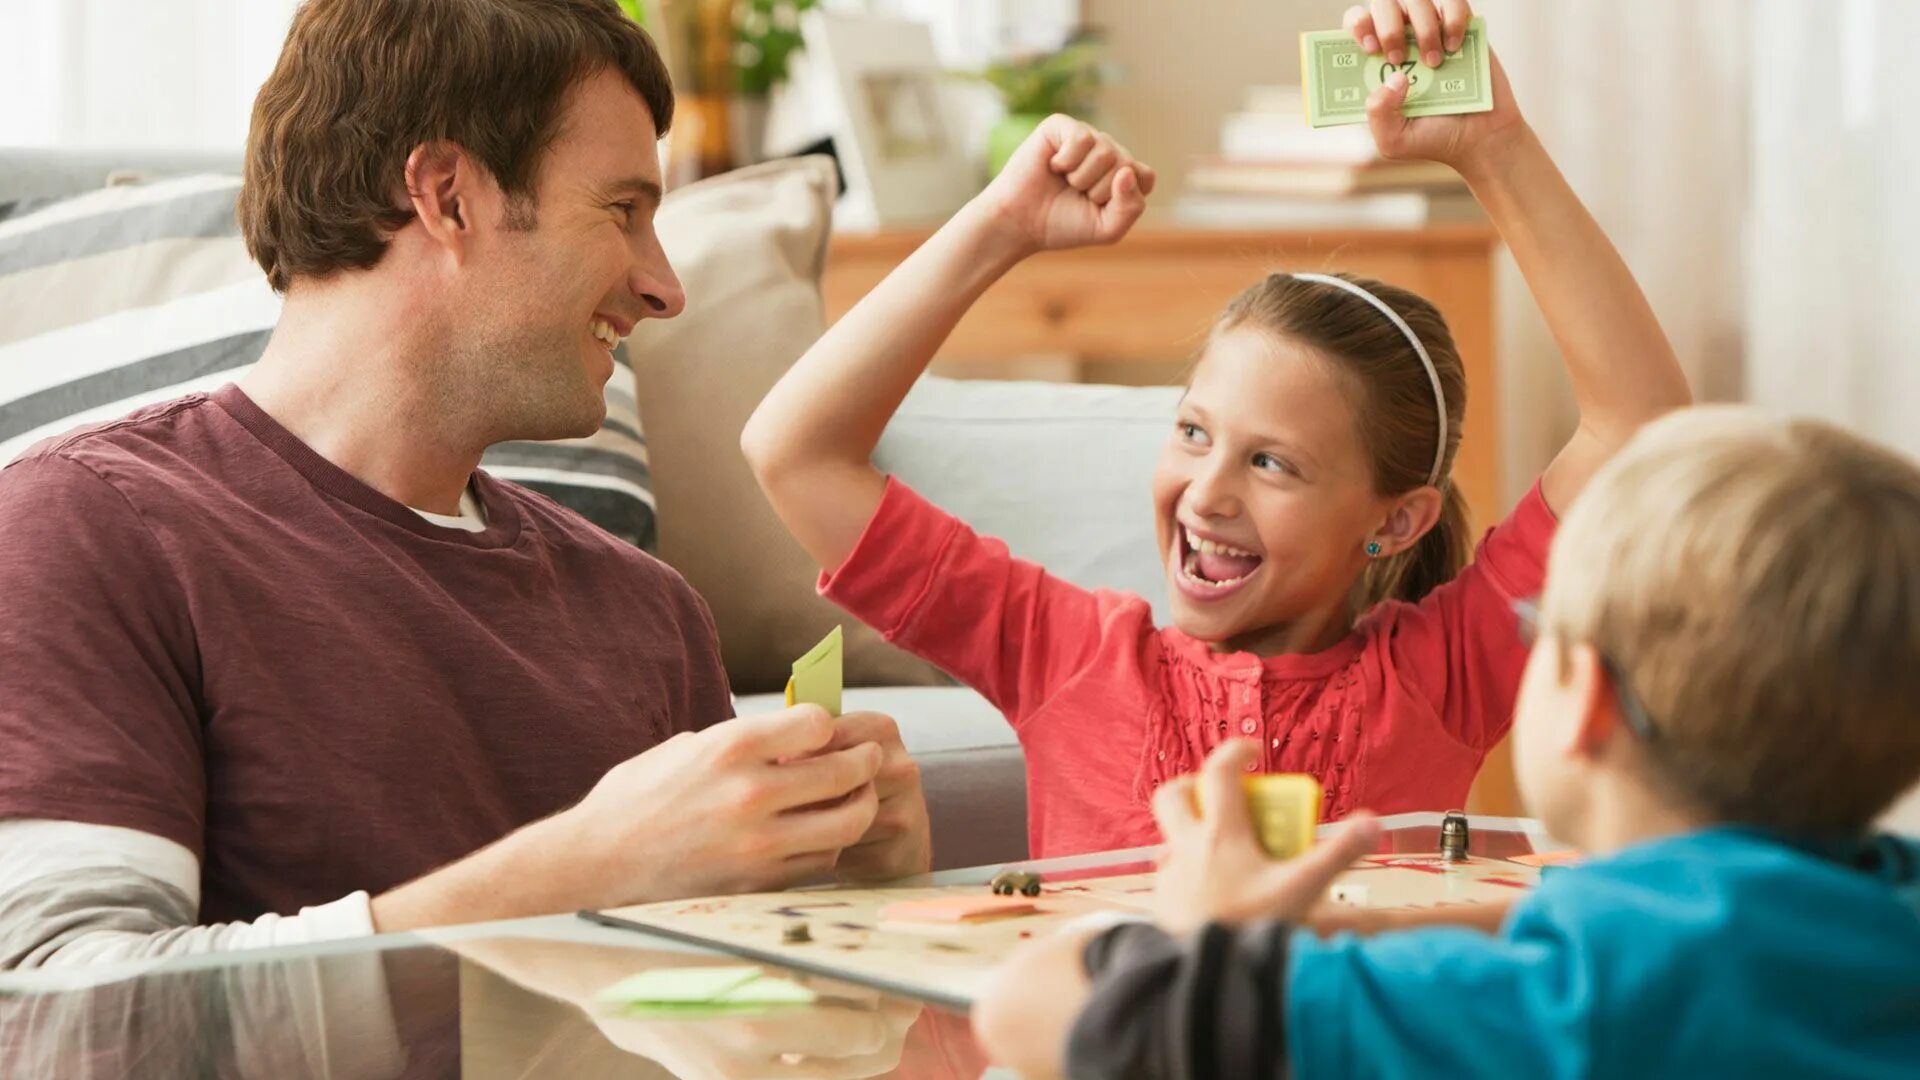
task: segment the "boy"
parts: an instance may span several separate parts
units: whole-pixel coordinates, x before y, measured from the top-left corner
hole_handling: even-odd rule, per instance
[[[1155,809],[1169,842],[1157,905],[1166,931],[1145,925],[1053,938],[1013,958],[976,1009],[975,1025],[992,1056],[1033,1076],[1593,1075],[1920,1076],[1920,844],[1868,834],[1872,824],[1920,774],[1920,469],[1894,454],[1818,421],[1783,421],[1724,406],[1676,413],[1645,428],[1594,480],[1560,526],[1541,607],[1519,612],[1539,632],[1516,706],[1515,758],[1523,797],[1549,830],[1592,856],[1585,865],[1557,871],[1513,908],[1497,936],[1443,927],[1327,940],[1290,929],[1375,832],[1364,820],[1294,863],[1264,863],[1236,789],[1245,747],[1222,747],[1197,780],[1226,812],[1204,822],[1193,814],[1191,782],[1162,789]]]

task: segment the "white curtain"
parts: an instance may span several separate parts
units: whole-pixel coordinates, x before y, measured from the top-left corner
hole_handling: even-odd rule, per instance
[[[277,56],[297,0],[0,0],[0,146],[64,149],[237,150],[243,144],[252,101]]]
[[[1751,84],[1755,160],[1748,282],[1748,383],[1753,399],[1770,406],[1827,417],[1920,457],[1920,263],[1914,252],[1920,233],[1920,116],[1915,111],[1911,53],[1920,33],[1920,4],[1891,0],[1841,0],[1837,3],[1764,4],[1753,15],[1757,61]]]
[[[1665,0],[1480,0],[1522,106],[1576,188],[1625,254],[1672,338],[1700,398],[1750,400],[1784,412],[1820,415],[1920,457],[1920,261],[1911,254],[1920,236],[1920,135],[1907,56],[1920,34],[1920,5],[1897,0],[1700,0],[1682,5]],[[1516,496],[1567,436],[1575,418],[1550,336],[1509,264],[1501,290],[1502,407],[1508,492]],[[1920,788],[1889,819],[1896,827],[1920,835]]]
[[[1739,244],[1748,200],[1747,57],[1738,49],[1713,46],[1739,34],[1749,4],[1720,0],[1677,4],[1667,0],[1483,0],[1475,8],[1485,16],[1522,108],[1567,177],[1624,255],[1674,342],[1694,388],[1703,398],[1739,397],[1744,309]],[[1516,499],[1571,434],[1577,416],[1553,340],[1510,260],[1503,260],[1499,294],[1503,463],[1508,495]]]
[[[1755,55],[1751,86],[1754,161],[1748,271],[1748,386],[1752,399],[1781,411],[1821,415],[1920,458],[1920,264],[1914,253],[1920,234],[1920,120],[1916,120],[1911,54],[1920,32],[1920,5],[1898,0],[1841,0],[1837,3],[1772,3],[1759,5],[1752,15]],[[1896,827],[1920,836],[1919,786],[1891,816]],[[1916,722],[1908,715],[1887,722]]]

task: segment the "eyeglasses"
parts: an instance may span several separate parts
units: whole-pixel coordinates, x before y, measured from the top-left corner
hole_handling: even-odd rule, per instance
[[[1596,649],[1601,663],[1611,682],[1624,721],[1629,730],[1644,743],[1658,742],[1658,732],[1643,704],[1627,683],[1619,667],[1608,657]],[[1517,631],[1522,641],[1531,647],[1539,636],[1540,614],[1536,598],[1520,598],[1512,601],[1511,605],[1516,617]]]

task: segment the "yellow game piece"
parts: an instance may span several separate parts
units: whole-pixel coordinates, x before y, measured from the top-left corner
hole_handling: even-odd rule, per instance
[[[786,688],[786,703],[789,708],[797,704],[816,704],[826,709],[830,715],[837,718],[842,714],[843,668],[843,634],[841,626],[835,626],[823,639],[792,665],[792,674]]]
[[[1263,849],[1275,859],[1288,859],[1300,854],[1312,846],[1320,815],[1322,791],[1316,779],[1309,774],[1281,773],[1244,776],[1242,780],[1248,803],[1249,814]],[[1199,810],[1204,817],[1209,813],[1203,802]]]

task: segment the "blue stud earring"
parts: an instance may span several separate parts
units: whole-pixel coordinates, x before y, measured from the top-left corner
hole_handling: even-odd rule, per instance
[[[1382,545],[1377,541],[1369,541],[1366,545],[1365,549],[1367,554],[1370,558],[1378,558],[1382,552]]]

